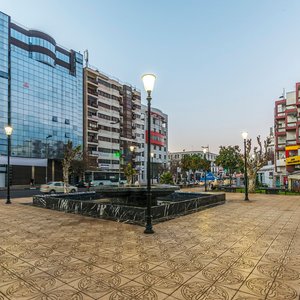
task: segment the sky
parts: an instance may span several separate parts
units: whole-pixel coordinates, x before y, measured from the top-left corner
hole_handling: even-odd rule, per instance
[[[169,151],[196,150],[209,144],[210,151],[217,153],[220,145],[242,145],[241,132],[246,130],[254,140],[258,134],[266,138],[273,123],[274,103],[282,93],[283,89],[291,92],[300,78],[300,50],[299,21],[300,1],[296,0],[134,0],[25,0],[0,0],[0,10],[11,16],[14,21],[28,28],[41,30],[49,34],[62,46],[79,51],[89,50],[89,63],[102,71],[142,90],[142,102],[146,104],[141,78],[142,74],[149,72],[156,74],[157,79],[153,93],[152,105],[169,115]]]

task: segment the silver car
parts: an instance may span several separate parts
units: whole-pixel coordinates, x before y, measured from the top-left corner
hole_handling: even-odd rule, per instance
[[[63,193],[64,191],[64,183],[60,181],[56,181],[58,182],[49,182],[40,186],[40,191],[43,193],[48,193],[52,194],[59,193]],[[66,189],[68,193],[74,193],[78,191],[78,188],[74,186],[67,184]]]

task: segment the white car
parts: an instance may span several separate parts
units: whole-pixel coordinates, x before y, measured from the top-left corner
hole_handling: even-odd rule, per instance
[[[48,193],[52,194],[59,193],[63,193],[64,191],[64,183],[60,181],[56,182],[49,182],[40,186],[40,191],[43,193]],[[78,188],[74,186],[68,184],[66,187],[68,193],[74,193],[78,191]]]

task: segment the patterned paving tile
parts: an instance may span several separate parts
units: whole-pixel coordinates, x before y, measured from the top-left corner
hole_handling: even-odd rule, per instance
[[[144,235],[141,227],[104,220],[99,220],[77,215],[68,214],[21,205],[26,199],[14,200],[10,207],[0,201],[0,300],[13,299],[60,299],[128,299],[211,300],[298,299],[300,294],[300,200],[295,196],[251,195],[251,203],[242,202],[243,194],[227,194],[227,204],[154,225],[155,235]]]

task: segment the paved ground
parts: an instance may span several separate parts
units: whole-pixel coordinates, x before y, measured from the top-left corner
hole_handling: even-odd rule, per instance
[[[299,299],[300,287],[300,197],[269,195],[251,195],[252,202],[248,203],[242,201],[243,194],[227,194],[228,203],[220,206],[155,225],[155,235],[145,236],[142,227],[101,220],[23,205],[17,203],[26,202],[25,199],[14,200],[13,205],[5,205],[3,199],[0,204],[0,299],[64,299],[68,300],[93,299],[154,299],[220,300],[227,299],[243,300],[266,299]]]

